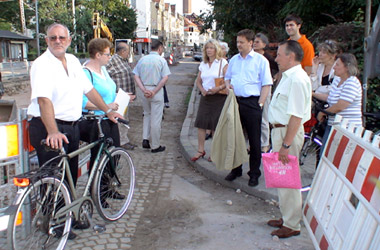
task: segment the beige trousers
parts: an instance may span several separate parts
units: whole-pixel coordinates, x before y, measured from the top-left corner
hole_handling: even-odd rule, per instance
[[[143,124],[143,139],[149,140],[152,149],[157,149],[160,145],[161,125],[162,117],[163,113],[164,103],[163,89],[161,88],[154,96],[153,98],[146,98],[142,95],[141,100],[142,98],[142,104],[144,113]],[[149,90],[153,90],[156,86],[144,86]]]
[[[301,227],[300,223],[302,216],[302,200],[301,191],[298,189],[293,189],[279,188],[278,191],[280,209],[282,216],[283,221],[284,221],[283,225],[293,230],[299,231]],[[273,128],[271,134],[273,152],[279,152],[286,134],[287,127],[282,127],[280,128]],[[303,125],[301,125],[289,149],[289,154],[299,157],[300,152],[302,148],[304,140],[304,130]]]

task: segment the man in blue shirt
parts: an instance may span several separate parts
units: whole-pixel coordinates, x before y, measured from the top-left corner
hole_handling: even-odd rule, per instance
[[[253,47],[254,34],[253,30],[245,29],[238,32],[237,37],[237,47],[240,53],[233,57],[230,61],[225,78],[227,86],[230,85],[233,89],[239,105],[239,110],[241,122],[243,127],[247,131],[250,148],[250,158],[249,162],[250,170],[248,174],[250,177],[248,184],[250,186],[257,186],[259,178],[261,174],[260,168],[261,162],[261,131],[262,109],[269,92],[270,92],[270,87],[273,83],[269,63],[267,59],[261,54],[254,52]],[[242,165],[230,171],[225,180],[232,181],[238,177],[242,176]]]
[[[165,146],[160,145],[161,124],[164,105],[164,100],[163,87],[167,81],[168,77],[171,73],[165,59],[160,56],[164,50],[162,42],[154,39],[151,44],[151,50],[150,54],[141,58],[133,71],[136,82],[143,94],[142,100],[144,113],[143,126],[143,142],[142,144],[143,148],[151,148],[151,153],[157,153],[165,150]],[[149,140],[151,138],[152,145],[150,145]]]

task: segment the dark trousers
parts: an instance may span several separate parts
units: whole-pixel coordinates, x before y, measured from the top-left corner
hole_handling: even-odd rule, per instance
[[[41,119],[34,117],[29,123],[29,134],[31,145],[36,149],[39,165],[42,166],[46,162],[54,157],[58,156],[59,154],[58,152],[50,151],[46,151],[43,145],[41,145],[41,140],[46,139],[47,135],[46,129]],[[75,151],[79,148],[79,131],[78,122],[73,125],[57,123],[58,128],[61,133],[65,133],[69,141],[69,144],[64,144],[65,151],[68,153]],[[76,184],[78,172],[78,157],[73,157],[69,162],[71,173],[73,180],[75,186]],[[50,164],[58,164],[60,159],[57,159]]]
[[[93,120],[83,120],[79,122],[80,140],[90,143],[96,141],[98,138],[99,133],[98,132],[97,121]],[[111,121],[107,119],[101,121],[102,131],[106,138],[112,138],[114,146],[119,147],[120,145],[120,138],[119,133],[118,124]],[[96,146],[91,149],[90,166],[89,172],[90,172],[97,155],[100,146]]]
[[[261,176],[260,166],[261,164],[261,130],[262,110],[258,103],[259,97],[253,96],[249,97],[237,97],[237,101],[239,105],[239,111],[242,127],[247,131],[250,148],[249,164],[250,170],[247,174],[252,178]],[[242,165],[232,170],[232,172],[238,173],[242,173]]]
[[[165,84],[163,87],[164,93],[164,103],[169,103],[168,95],[167,92]]]

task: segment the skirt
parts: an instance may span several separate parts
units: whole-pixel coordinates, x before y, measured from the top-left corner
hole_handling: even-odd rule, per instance
[[[198,111],[194,126],[201,129],[215,130],[222,110],[224,105],[224,103],[228,95],[224,95],[216,94],[215,95],[211,95],[201,96],[201,99],[199,104]]]

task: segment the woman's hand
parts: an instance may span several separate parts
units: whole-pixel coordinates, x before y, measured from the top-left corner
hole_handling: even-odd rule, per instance
[[[114,111],[118,110],[119,105],[116,103],[114,102],[107,105],[107,106]]]
[[[326,119],[326,114],[321,111],[320,111],[317,116],[317,120],[320,122],[324,122]]]
[[[220,87],[216,87],[212,88],[207,91],[208,95],[213,95],[217,93],[221,90]]]
[[[208,93],[209,92],[204,89],[202,89],[201,92],[202,96],[206,96]]]

